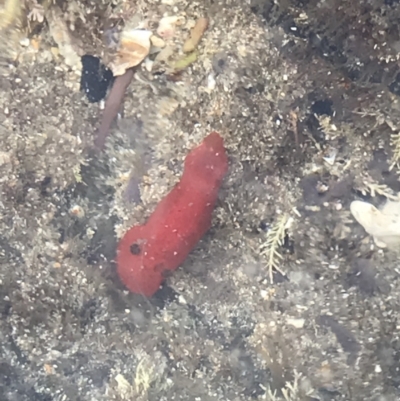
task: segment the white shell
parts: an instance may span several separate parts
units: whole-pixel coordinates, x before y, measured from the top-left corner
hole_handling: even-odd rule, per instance
[[[136,29],[129,29],[122,32],[121,35],[117,52],[115,58],[110,65],[111,70],[115,76],[123,75],[127,69],[137,66],[146,58],[149,53],[151,45],[150,38],[152,35],[151,31]]]
[[[358,201],[353,201],[350,206],[350,210],[354,218],[364,227],[365,231],[373,237],[377,246],[384,248],[388,246],[391,247],[400,246],[400,202],[387,201],[381,210],[366,202]]]

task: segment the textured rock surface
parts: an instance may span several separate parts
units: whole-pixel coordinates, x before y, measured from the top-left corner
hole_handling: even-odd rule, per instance
[[[396,169],[389,168],[396,145],[389,142],[400,126],[398,68],[400,6],[397,1],[241,1],[140,0],[132,3],[92,1],[58,1],[62,17],[73,34],[71,49],[101,57],[105,50],[100,29],[111,35],[107,21],[146,20],[153,33],[163,15],[183,14],[188,24],[177,27],[173,42],[183,47],[193,21],[206,15],[211,21],[199,45],[197,60],[180,74],[170,74],[155,64],[152,73],[141,67],[127,92],[122,119],[114,126],[103,153],[92,156],[93,135],[99,120],[99,104],[89,104],[79,89],[80,76],[66,66],[45,24],[34,32],[30,46],[23,46],[1,32],[0,124],[0,399],[13,401],[88,400],[231,400],[272,399],[266,392],[296,381],[297,389],[293,400],[335,400],[392,401],[400,399],[399,284],[396,255],[376,248],[348,211],[352,201],[360,198],[376,205],[400,187]],[[159,201],[178,180],[187,151],[214,129],[222,134],[231,166],[222,188],[210,232],[153,300],[126,293],[116,277],[114,262],[116,243],[129,226],[144,222]],[[269,230],[284,212],[294,220],[279,250],[282,257],[280,267],[288,276],[276,275],[273,285],[268,280],[268,266],[259,251]],[[378,198],[367,195],[373,185],[381,185]],[[27,1],[27,13],[34,2]]]

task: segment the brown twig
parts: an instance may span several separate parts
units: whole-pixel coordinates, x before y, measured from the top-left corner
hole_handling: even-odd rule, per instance
[[[104,110],[101,118],[100,125],[95,137],[95,147],[101,150],[104,148],[106,139],[109,133],[110,129],[112,123],[116,117],[120,108],[126,90],[133,78],[134,72],[134,68],[129,68],[123,75],[116,77],[116,78],[109,94],[106,101]]]
[[[298,151],[299,147],[299,139],[297,123],[298,121],[298,117],[295,111],[293,110],[292,109],[289,113],[290,119],[290,125],[291,125],[295,140],[296,148]]]

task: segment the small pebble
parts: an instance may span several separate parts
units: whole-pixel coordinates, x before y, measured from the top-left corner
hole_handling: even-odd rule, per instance
[[[305,323],[305,319],[299,318],[287,318],[287,323],[292,326],[296,328],[303,328]]]
[[[20,43],[20,45],[24,47],[28,47],[30,43],[30,41],[28,37],[21,39],[19,43]]]
[[[157,36],[156,35],[152,35],[150,38],[150,39],[152,46],[160,48],[164,48],[165,46],[165,41]]]
[[[207,80],[207,88],[209,91],[213,91],[215,89],[216,85],[216,81],[213,74],[209,74]]]
[[[87,228],[86,232],[86,236],[90,239],[93,238],[93,237],[95,233],[95,232],[92,228],[88,227],[90,228]]]

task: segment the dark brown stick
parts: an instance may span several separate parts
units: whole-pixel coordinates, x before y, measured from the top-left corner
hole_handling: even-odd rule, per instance
[[[130,67],[123,75],[116,77],[116,78],[109,94],[106,101],[99,128],[95,138],[95,146],[100,150],[104,149],[106,139],[109,133],[110,129],[112,123],[116,117],[120,108],[126,90],[133,78],[134,73],[134,69]]]

